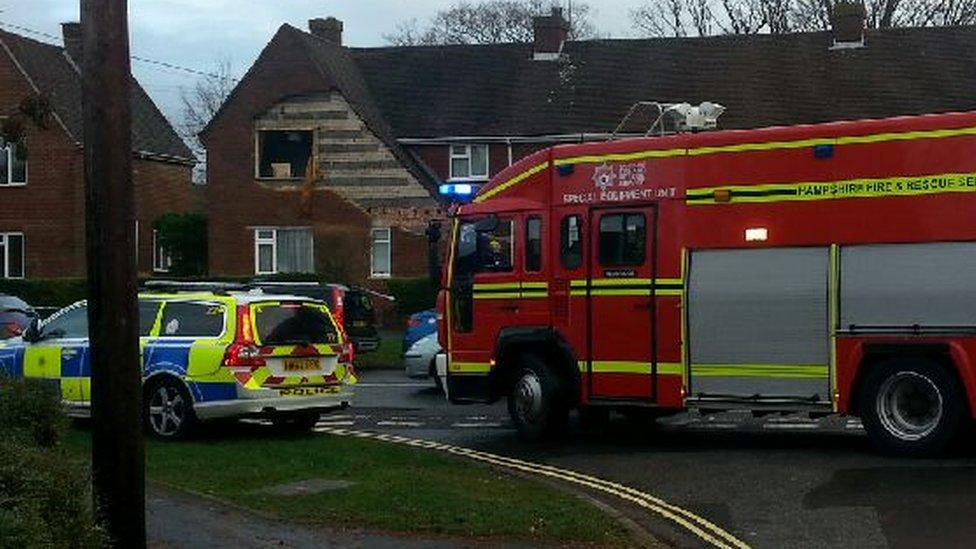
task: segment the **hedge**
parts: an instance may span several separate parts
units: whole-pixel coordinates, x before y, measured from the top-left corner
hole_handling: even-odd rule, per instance
[[[3,458],[0,462],[0,547],[60,547],[86,549],[106,546],[104,534],[95,524],[88,472],[60,446],[68,424],[61,411],[60,393],[51,385],[36,381],[10,380],[0,377],[0,454]]]
[[[33,306],[40,307],[63,307],[87,298],[87,289],[86,280],[81,278],[67,278],[63,279],[36,279],[20,280],[0,279],[0,293],[12,295],[19,297]]]
[[[37,307],[63,307],[87,298],[87,288],[85,279],[77,278],[39,279],[18,280],[0,279],[0,293],[14,295]],[[436,291],[427,278],[395,278],[388,281],[386,292],[396,298],[396,310],[398,315],[407,315],[435,307]],[[270,281],[291,282],[333,282],[314,274],[285,274],[261,277]],[[194,277],[180,279],[247,283],[254,277]]]
[[[428,278],[401,278],[388,280],[387,292],[396,298],[395,307],[398,314],[404,316],[435,307],[437,290],[430,282]]]

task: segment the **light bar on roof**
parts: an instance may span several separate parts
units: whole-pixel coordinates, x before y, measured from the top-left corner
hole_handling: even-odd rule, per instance
[[[439,190],[440,194],[446,196],[455,196],[459,198],[468,198],[473,197],[477,190],[475,185],[468,183],[448,183],[440,185]]]

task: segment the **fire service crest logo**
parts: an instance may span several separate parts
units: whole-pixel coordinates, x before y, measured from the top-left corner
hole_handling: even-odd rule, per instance
[[[601,190],[613,187],[617,179],[617,173],[613,166],[604,164],[595,168],[593,179],[595,186]]]

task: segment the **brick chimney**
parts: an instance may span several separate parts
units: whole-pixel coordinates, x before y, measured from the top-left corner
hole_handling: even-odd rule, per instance
[[[342,36],[344,27],[343,22],[333,17],[330,17],[325,19],[319,18],[310,19],[308,23],[309,29],[312,34],[318,37],[331,42],[337,45],[342,45]]]
[[[562,8],[553,7],[550,15],[533,17],[534,46],[534,60],[553,60],[558,59],[565,42],[569,37],[570,29],[569,22],[564,18]]]
[[[83,49],[82,44],[82,37],[81,24],[78,22],[65,22],[61,24],[62,30],[62,36],[65,50],[75,63],[80,64],[82,60]]]
[[[866,16],[866,10],[863,4],[859,2],[841,1],[835,4],[831,14],[831,24],[833,36],[833,45],[831,49],[843,49],[863,47],[864,43]]]

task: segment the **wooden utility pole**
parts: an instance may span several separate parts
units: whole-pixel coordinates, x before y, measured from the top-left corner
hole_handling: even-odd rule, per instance
[[[86,190],[88,308],[90,337],[93,483],[96,511],[114,547],[145,548],[144,444],[141,421],[142,367],[140,363],[138,331],[134,201],[132,179],[131,106],[131,83],[126,0],[81,0],[81,20],[83,43],[84,158]]]

